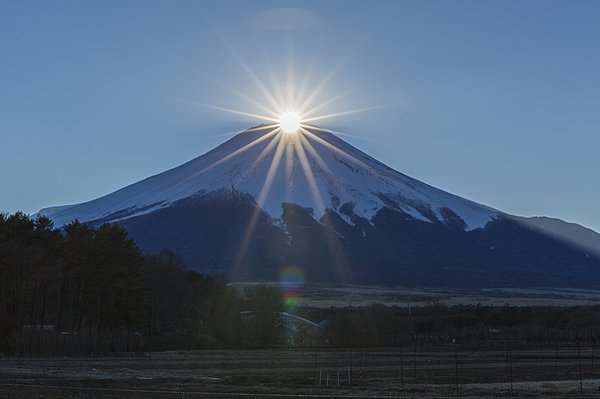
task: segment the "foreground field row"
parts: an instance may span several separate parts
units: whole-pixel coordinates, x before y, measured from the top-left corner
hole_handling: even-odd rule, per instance
[[[541,394],[551,396],[597,396],[600,392],[600,369],[593,347],[560,349],[540,348],[533,350],[491,351],[471,351],[459,348],[411,349],[392,348],[373,350],[348,349],[340,350],[235,350],[171,352],[149,353],[140,357],[124,356],[89,358],[2,358],[0,364],[0,396],[15,398],[101,398],[144,397],[148,398],[229,396],[258,397],[276,396],[280,397],[323,396],[332,397],[463,396],[528,396]]]

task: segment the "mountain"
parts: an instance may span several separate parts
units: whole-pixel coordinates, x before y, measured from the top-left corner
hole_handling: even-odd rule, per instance
[[[303,168],[300,156],[295,154],[288,171],[285,159],[289,147],[299,148],[293,140],[289,140],[282,134],[279,141],[270,141],[274,136],[267,136],[268,130],[250,130],[242,133],[211,151],[178,167],[146,179],[98,199],[77,205],[42,209],[41,213],[51,218],[59,227],[77,218],[82,222],[117,222],[166,208],[183,199],[202,196],[222,190],[248,194],[258,201],[274,157],[280,144],[281,162],[275,171],[269,192],[261,202],[261,207],[271,218],[278,219],[282,216],[282,203],[293,203],[306,208],[313,208],[316,220],[322,217],[326,209],[334,210],[350,222],[350,215],[371,219],[383,206],[391,206],[419,220],[448,222],[461,220],[469,230],[483,226],[498,215],[497,211],[434,188],[393,170],[372,158],[330,133],[313,130],[314,139],[308,136],[307,140],[312,140],[310,154],[306,145],[305,155],[313,173],[317,191],[312,188]]]
[[[182,165],[86,203],[40,210],[60,227],[76,219],[90,224],[117,223],[123,225],[143,250],[155,253],[167,247],[180,256],[189,267],[206,273],[223,273],[236,280],[274,280],[283,266],[294,264],[303,268],[309,280],[323,281],[458,287],[541,286],[600,287],[598,275],[600,260],[597,255],[567,241],[551,227],[544,230],[513,216],[440,190],[393,170],[334,135],[317,127],[293,134],[275,132],[264,125],[241,133],[211,151]]]

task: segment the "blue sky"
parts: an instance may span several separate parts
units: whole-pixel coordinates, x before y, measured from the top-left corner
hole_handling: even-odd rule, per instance
[[[259,97],[233,53],[232,49],[264,80],[270,67],[276,75],[284,74],[292,53],[297,76],[309,73],[315,85],[338,67],[322,95],[324,100],[350,88],[354,89],[330,107],[334,111],[381,105],[388,107],[321,122],[321,126],[353,134],[345,139],[393,168],[438,187],[507,212],[522,215],[548,215],[579,223],[600,231],[600,23],[600,1],[381,1],[373,2],[329,1],[325,2],[253,1],[18,1],[0,0],[0,210],[33,212],[47,206],[87,201],[194,158],[227,139],[223,134],[241,130],[261,122],[191,105],[195,102],[254,111],[227,87]]]

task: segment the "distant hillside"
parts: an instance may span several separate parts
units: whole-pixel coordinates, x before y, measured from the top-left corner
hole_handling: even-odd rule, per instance
[[[600,255],[600,234],[591,229],[585,227],[575,223],[570,223],[559,219],[547,217],[515,217],[516,220],[537,231],[553,237],[560,240],[563,240],[574,246],[578,247],[597,255]]]

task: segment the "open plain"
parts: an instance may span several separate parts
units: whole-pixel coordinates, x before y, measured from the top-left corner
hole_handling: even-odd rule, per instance
[[[273,397],[370,397],[523,397],[538,396],[561,397],[597,397],[600,393],[600,366],[593,347],[559,347],[508,349],[500,342],[490,342],[488,348],[453,345],[449,347],[424,347],[420,346],[370,349],[350,348],[335,350],[328,349],[222,350],[159,352],[134,355],[124,354],[91,358],[0,358],[0,398],[120,398]]]

